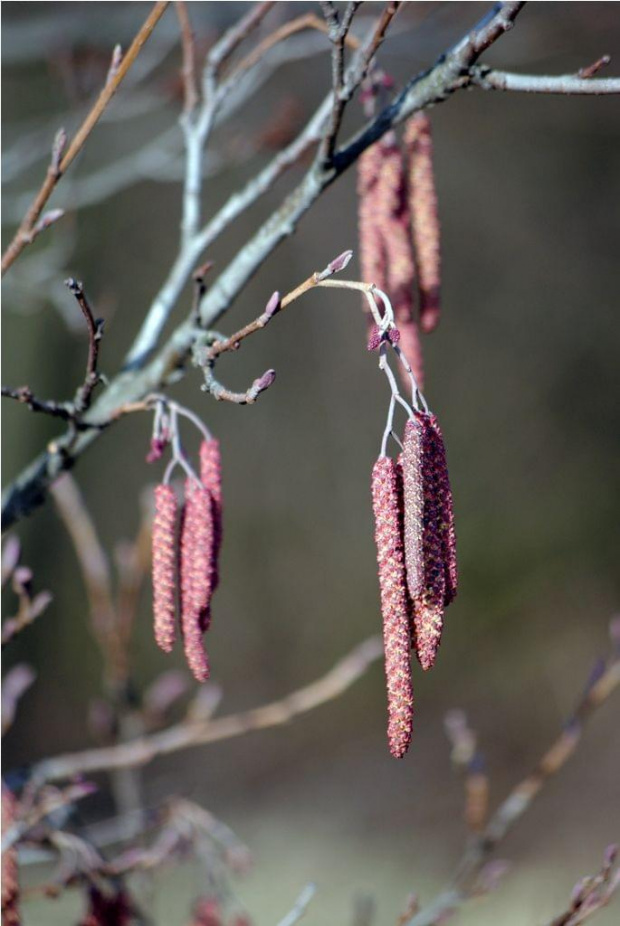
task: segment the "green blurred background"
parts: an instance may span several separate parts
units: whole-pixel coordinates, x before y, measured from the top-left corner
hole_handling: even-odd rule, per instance
[[[444,252],[443,323],[424,343],[428,400],[441,419],[448,450],[457,516],[461,578],[435,671],[417,679],[416,741],[403,763],[390,760],[385,740],[385,694],[379,665],[341,698],[285,727],[176,755],[147,767],[143,782],[149,803],[175,791],[198,801],[232,826],[255,853],[255,868],[235,885],[258,923],[275,923],[309,879],[319,886],[307,923],[348,922],[354,895],[373,893],[380,923],[393,923],[412,889],[426,901],[448,876],[466,840],[461,783],[451,769],[442,716],[455,705],[466,710],[488,761],[493,803],[530,769],[570,712],[597,657],[608,652],[608,621],[618,602],[618,234],[620,227],[619,112],[614,98],[558,98],[472,92],[459,93],[432,111]],[[218,404],[199,391],[199,376],[191,372],[171,393],[202,416],[222,442],[224,467],[225,543],[210,646],[214,677],[224,690],[221,713],[261,704],[317,678],[351,647],[380,628],[368,477],[378,451],[387,404],[386,387],[365,347],[364,323],[357,299],[324,291],[309,296],[217,368],[227,386],[244,389],[267,366],[277,368],[277,384],[253,407]],[[58,400],[71,395],[83,372],[86,340],[63,320],[76,309],[58,287],[65,275],[78,276],[106,324],[101,368],[113,375],[178,248],[179,183],[142,179],[66,218],[32,248],[67,247],[42,283],[18,265],[4,299],[3,381]],[[540,924],[562,910],[578,877],[598,869],[605,845],[620,838],[618,701],[605,705],[587,731],[578,753],[500,849],[513,866],[497,892],[463,909],[461,924]],[[92,743],[87,725],[88,703],[101,692],[101,661],[89,631],[84,589],[66,533],[49,503],[16,529],[38,585],[55,594],[49,612],[7,652],[6,667],[25,660],[39,672],[5,744],[5,769]],[[4,3],[3,11],[5,149],[40,129],[44,143],[91,99],[114,42],[126,46],[150,7],[143,3]],[[486,56],[490,64],[537,73],[572,73],[607,52],[620,61],[620,3],[530,3],[513,31]],[[272,154],[248,144],[259,128],[287,109],[297,120],[310,113],[330,84],[327,58],[318,54],[285,64],[271,75],[256,97],[216,134],[217,173],[205,182],[204,210],[207,216]],[[160,474],[144,463],[151,428],[147,416],[132,416],[103,435],[74,471],[107,547],[136,533],[142,493]],[[345,248],[356,248],[355,176],[353,170],[326,194],[291,239],[269,260],[218,327],[228,332],[255,317],[274,288],[285,292]],[[69,209],[80,194],[79,179],[140,148],[176,123],[177,21],[169,10],[152,42],[161,62],[146,82],[151,109],[100,125],[52,201]],[[477,3],[408,3],[381,55],[383,66],[401,80],[432,63],[488,6]],[[9,481],[56,432],[53,423],[7,402],[4,411],[4,482]],[[200,872],[189,865],[168,876],[152,907],[156,923],[182,924],[202,885]],[[142,688],[183,656],[162,657],[151,638],[149,589],[145,591],[133,647],[136,681]],[[222,268],[300,174],[297,168],[219,241],[210,255]],[[248,4],[190,3],[189,10],[199,38],[208,38]],[[75,922],[80,900],[26,906],[27,925]],[[19,193],[35,187],[44,167],[38,161],[6,185],[9,215]],[[110,812],[103,776],[99,795],[81,806],[85,820]],[[274,19],[294,16],[312,5],[279,3]],[[146,92],[130,83],[115,106]],[[597,918],[601,926],[617,922],[618,905]],[[186,314],[190,292],[171,324]]]

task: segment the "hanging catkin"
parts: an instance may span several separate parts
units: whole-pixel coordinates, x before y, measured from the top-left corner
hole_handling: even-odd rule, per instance
[[[162,650],[168,653],[172,650],[176,637],[176,572],[177,560],[176,535],[177,501],[175,492],[170,485],[160,484],[155,489],[155,509],[152,532],[152,572],[153,594],[154,632],[156,643]]]
[[[201,484],[189,477],[185,485],[185,505],[182,525],[180,559],[181,591],[181,621],[186,659],[195,678],[199,681],[205,681],[209,676],[209,663],[203,640],[204,611],[209,608],[212,585],[213,517],[211,497]]]
[[[418,278],[420,327],[424,333],[431,333],[437,326],[440,319],[440,278],[441,272],[440,227],[433,166],[433,146],[430,121],[425,112],[415,114],[407,123],[404,135],[404,143],[409,166],[409,204]]]
[[[211,499],[212,517],[213,521],[211,563],[211,596],[219,585],[219,556],[222,539],[222,497],[221,458],[219,440],[212,438],[201,443],[200,450],[200,476],[201,482]],[[210,604],[203,612],[201,625],[204,632],[210,625],[211,615],[211,609]]]
[[[372,493],[380,587],[388,706],[388,739],[390,751],[394,757],[401,758],[407,750],[411,740],[413,716],[413,695],[411,671],[409,614],[402,535],[402,494],[397,466],[391,458],[383,456],[376,461],[372,473]]]
[[[435,661],[442,633],[444,609],[453,599],[456,593],[457,579],[455,539],[452,499],[444,445],[440,429],[435,416],[417,411],[406,424],[403,445],[402,464],[404,491],[404,539],[408,589],[412,604],[414,645],[418,659],[424,669],[431,668]]]

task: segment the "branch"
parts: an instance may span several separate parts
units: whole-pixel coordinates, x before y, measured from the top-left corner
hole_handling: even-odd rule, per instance
[[[63,755],[41,761],[32,767],[32,780],[40,785],[50,781],[68,778],[82,774],[145,765],[160,756],[242,735],[249,732],[283,725],[337,697],[349,688],[383,652],[381,638],[372,636],[338,662],[325,676],[275,702],[237,714],[205,722],[184,721],[161,732],[110,747]]]
[[[107,81],[95,104],[72,140],[65,154],[61,157],[64,146],[63,137],[64,133],[57,136],[50,166],[45,179],[39,191],[2,258],[1,269],[2,276],[14,262],[23,250],[33,239],[33,233],[43,209],[57,184],[79,152],[129,70],[169,4],[169,0],[158,0],[141,28],[134,39],[123,60],[115,71]]]
[[[88,355],[84,382],[77,391],[73,403],[74,413],[79,416],[90,407],[93,391],[100,381],[100,376],[97,370],[100,342],[103,336],[103,320],[94,318],[92,311],[84,292],[82,284],[73,278],[69,278],[64,282],[74,296],[86,321],[89,343]]]
[[[611,695],[620,685],[620,659],[616,654],[609,666],[588,686],[571,719],[559,736],[541,758],[534,770],[513,789],[499,806],[484,829],[470,842],[463,855],[450,885],[418,913],[408,920],[407,926],[434,926],[466,900],[475,895],[476,883],[487,861],[508,833],[529,808],[548,780],[560,771],[575,751],[581,739],[585,725],[592,715]]]
[[[74,419],[74,411],[69,403],[58,403],[54,401],[42,400],[34,396],[31,389],[27,385],[15,388],[2,385],[1,392],[2,397],[14,399],[20,403],[27,405],[30,410],[36,412],[40,412],[54,417],[58,417],[64,420],[71,421]]]
[[[548,926],[579,926],[608,905],[614,894],[620,887],[620,869],[617,865],[618,849],[617,845],[611,845],[606,851],[602,868],[596,876],[585,877],[578,882],[574,889],[568,909],[558,917],[554,918]]]
[[[293,907],[285,917],[279,922],[278,926],[294,926],[305,915],[306,911],[316,892],[316,884],[310,883],[302,890]]]
[[[604,78],[594,79],[577,75],[547,76],[530,75],[505,72],[493,69],[481,65],[471,69],[470,76],[472,84],[487,90],[514,91],[532,93],[569,95],[607,95],[620,93],[620,78]]]

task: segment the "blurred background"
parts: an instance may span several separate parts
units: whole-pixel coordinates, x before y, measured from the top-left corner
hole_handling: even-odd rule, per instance
[[[229,824],[253,851],[254,868],[234,886],[257,923],[276,923],[308,880],[319,886],[307,923],[349,922],[355,896],[373,894],[380,923],[394,923],[412,889],[427,901],[448,877],[466,842],[461,781],[451,767],[442,717],[453,706],[465,709],[487,760],[493,805],[531,768],[571,712],[597,657],[608,653],[608,622],[618,604],[618,234],[620,230],[620,124],[617,100],[458,92],[432,112],[443,241],[443,320],[424,342],[428,400],[444,428],[455,500],[461,576],[460,596],[449,611],[439,662],[431,674],[417,673],[415,742],[404,761],[391,760],[386,745],[384,680],[379,663],[342,697],[286,726],[182,753],[145,767],[144,798],[152,804],[173,792],[193,798]],[[365,323],[356,298],[322,291],[311,294],[218,366],[218,376],[231,388],[245,389],[266,367],[277,369],[277,384],[252,407],[218,404],[201,392],[195,371],[170,393],[198,413],[222,442],[226,540],[209,644],[214,678],[224,691],[220,714],[255,706],[310,682],[381,625],[368,483],[387,413],[387,388],[365,346]],[[3,304],[3,381],[58,400],[71,396],[84,373],[86,342],[75,305],[61,280],[75,274],[107,323],[100,367],[113,376],[178,249],[181,167],[178,24],[170,9],[112,108],[51,200],[69,214],[22,256],[7,276]],[[7,237],[41,179],[52,135],[61,124],[73,131],[103,81],[115,42],[126,48],[150,8],[146,3],[3,3],[4,220]],[[575,756],[500,848],[513,866],[496,892],[463,908],[456,919],[463,924],[540,924],[563,910],[577,878],[598,870],[605,846],[620,837],[618,702],[612,700],[596,715]],[[20,704],[18,721],[5,740],[5,770],[94,743],[87,722],[90,704],[101,692],[101,659],[89,629],[85,590],[67,534],[50,502],[15,529],[38,587],[55,595],[48,612],[6,652],[6,668],[21,661],[36,666],[37,680]],[[207,165],[203,206],[207,216],[266,161],[284,136],[301,125],[330,86],[326,41],[305,37],[265,73],[259,93],[216,132]],[[620,3],[532,3],[484,60],[509,70],[569,74],[609,52],[614,73],[620,60]],[[159,480],[161,465],[145,465],[151,422],[147,415],[119,421],[83,458],[74,472],[108,550],[138,530],[144,488]],[[287,291],[346,248],[357,248],[354,170],[329,190],[253,280],[218,327],[229,333],[256,316],[273,290]],[[408,3],[379,59],[399,82],[429,65],[488,9],[481,3]],[[2,410],[5,485],[57,432],[54,422],[7,401]],[[164,873],[152,901],[155,922],[185,924],[192,899],[203,891],[201,869],[191,864]],[[139,691],[171,665],[183,669],[182,653],[166,658],[153,645],[149,588],[144,589],[132,650]],[[301,174],[297,167],[207,254],[222,269]],[[248,4],[189,3],[193,25],[202,48]],[[24,908],[26,925],[76,922],[83,901],[70,893],[58,901],[33,901]],[[99,775],[100,792],[79,806],[82,820],[97,820],[112,812],[107,779]],[[279,3],[271,24],[315,5]],[[601,926],[617,922],[618,904],[598,917]],[[189,290],[170,323],[179,323],[189,308]],[[353,105],[346,128],[360,117]]]

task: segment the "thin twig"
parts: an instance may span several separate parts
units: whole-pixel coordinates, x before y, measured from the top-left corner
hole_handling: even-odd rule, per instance
[[[93,391],[100,381],[100,377],[97,368],[100,344],[103,334],[103,320],[95,318],[85,295],[82,284],[73,278],[69,278],[64,282],[74,296],[86,321],[89,343],[86,371],[84,382],[77,390],[73,403],[75,414],[80,415],[90,407]]]
[[[348,98],[343,94],[345,69],[345,44],[354,16],[361,4],[357,2],[349,2],[346,6],[341,23],[334,3],[329,2],[321,4],[327,24],[328,35],[332,45],[332,110],[331,121],[322,144],[324,156],[327,163],[331,162],[335,148],[338,133]]]
[[[312,13],[305,13],[285,23],[264,39],[245,57],[236,65],[231,70],[226,80],[229,84],[247,72],[264,58],[268,51],[293,35],[306,29],[312,29],[327,34],[328,30],[326,25],[319,17]],[[359,41],[353,36],[347,35],[345,41],[346,45],[354,49],[359,48]]]
[[[549,749],[545,752],[532,772],[515,787],[501,803],[484,828],[468,845],[449,885],[418,913],[408,920],[407,926],[433,926],[471,896],[478,877],[485,864],[508,833],[529,808],[548,780],[560,771],[575,751],[581,739],[584,727],[593,714],[611,695],[620,685],[620,660],[616,656],[600,677],[589,686],[567,725]]]
[[[182,70],[184,85],[184,109],[186,113],[191,113],[195,108],[199,99],[197,87],[195,41],[187,7],[185,0],[176,0],[175,7],[181,30],[183,62]]]
[[[46,203],[55,187],[81,149],[134,62],[148,38],[169,4],[169,0],[158,0],[120,63],[116,72],[106,83],[93,107],[78,130],[61,159],[53,157],[45,179],[31,206],[28,210],[13,239],[2,257],[1,266],[2,276],[14,262],[22,251],[32,240],[33,231]]]
[[[323,677],[277,701],[240,713],[202,723],[184,721],[161,732],[141,737],[132,741],[112,746],[49,758],[34,765],[31,770],[33,780],[40,784],[81,774],[145,765],[158,757],[190,748],[239,736],[250,732],[287,724],[296,717],[304,714],[339,696],[364,674],[368,667],[383,655],[382,643],[380,637],[371,637],[357,647],[341,660]]]
[[[294,926],[305,915],[306,911],[316,892],[316,884],[310,883],[304,887],[293,907],[289,912],[278,924],[278,926]]]
[[[14,399],[20,403],[25,405],[32,411],[39,412],[68,421],[72,421],[75,416],[74,410],[71,403],[59,403],[54,401],[38,399],[32,392],[29,386],[23,386],[14,388],[6,386],[1,386],[1,393],[2,397]]]

